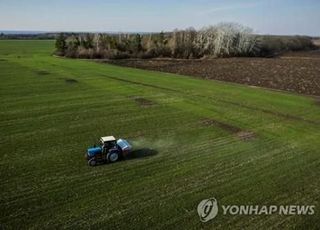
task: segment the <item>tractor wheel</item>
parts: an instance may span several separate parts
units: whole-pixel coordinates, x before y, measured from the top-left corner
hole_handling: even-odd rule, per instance
[[[117,152],[110,152],[110,154],[109,152],[107,156],[108,162],[113,163],[117,161],[118,161],[119,157],[119,153]]]
[[[95,159],[91,159],[88,161],[88,165],[91,166],[96,166],[97,163]]]

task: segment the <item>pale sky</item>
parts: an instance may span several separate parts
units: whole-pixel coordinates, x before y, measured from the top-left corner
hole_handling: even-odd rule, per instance
[[[183,29],[191,26],[198,29],[204,26],[212,25],[221,22],[236,22],[251,27],[256,33],[271,34],[299,34],[320,36],[320,0],[223,0],[186,0],[182,1],[174,0],[149,1],[144,0],[51,0],[0,0],[0,30],[26,30],[49,31],[93,31],[136,32],[147,32],[170,31],[176,28]]]

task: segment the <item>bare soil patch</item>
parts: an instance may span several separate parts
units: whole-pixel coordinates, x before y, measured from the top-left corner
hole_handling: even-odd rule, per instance
[[[69,79],[65,79],[65,82],[69,84],[74,84],[78,83],[78,81],[74,79],[68,78]]]
[[[139,97],[135,97],[133,98],[136,103],[141,107],[150,107],[156,104],[152,101],[145,98]]]
[[[289,91],[303,94],[316,95],[320,95],[320,50],[315,51],[301,52],[293,52],[285,54],[278,58],[232,58],[204,60],[158,59],[136,59],[112,60],[104,61],[109,63],[124,66],[179,74],[193,76],[206,79],[211,79],[269,88]]]
[[[211,118],[207,118],[202,120],[201,119],[201,124],[205,126],[213,126],[224,130],[228,132],[233,134],[233,135],[241,140],[246,141],[248,141],[255,138],[256,136],[254,132],[242,130],[241,128],[222,122],[221,122]]]
[[[241,129],[235,126],[225,123],[212,119],[206,118],[208,119],[205,119],[201,120],[201,123],[206,126],[214,126],[222,129],[229,132],[233,133],[237,133],[242,131]]]
[[[242,132],[238,132],[236,135],[240,140],[247,141],[254,139],[256,137],[255,133],[248,131],[240,131]]]
[[[44,70],[40,70],[35,72],[39,75],[48,75],[51,73],[49,72]]]

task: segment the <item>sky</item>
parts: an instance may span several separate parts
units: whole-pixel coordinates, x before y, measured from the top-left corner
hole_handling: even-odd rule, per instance
[[[230,22],[239,23],[252,28],[255,33],[266,34],[309,35],[320,36],[320,0],[198,0],[116,0],[4,0],[0,0],[0,30],[58,31],[119,32],[149,32],[170,31],[176,28],[183,29],[190,27],[197,29],[222,22]]]

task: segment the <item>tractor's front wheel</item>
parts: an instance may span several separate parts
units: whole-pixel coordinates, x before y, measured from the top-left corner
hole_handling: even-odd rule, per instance
[[[93,158],[89,160],[88,163],[89,166],[96,166],[97,163],[95,159]]]
[[[108,162],[113,163],[119,160],[119,153],[117,152],[110,152],[110,154],[109,152],[107,156]]]

